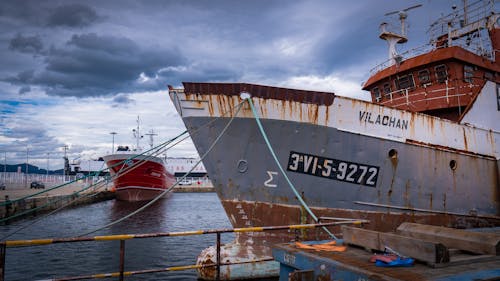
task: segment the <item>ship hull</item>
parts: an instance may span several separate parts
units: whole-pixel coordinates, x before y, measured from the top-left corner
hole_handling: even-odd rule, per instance
[[[367,229],[393,232],[403,221],[461,228],[500,226],[500,160],[500,135],[497,131],[469,126],[413,112],[399,110],[320,92],[308,92],[247,84],[185,83],[183,92],[170,91],[171,98],[189,131],[195,132],[191,137],[200,155],[205,155],[203,163],[233,227],[249,227],[313,223],[314,219],[295,196],[299,194],[315,216],[346,219],[368,219]],[[235,242],[223,247],[222,252],[231,252],[238,259],[244,257],[272,258],[271,244],[306,239],[320,239],[329,238],[322,229],[243,233],[237,233]],[[212,262],[216,252],[207,250],[198,258],[198,263]],[[488,82],[481,93],[489,98],[495,96],[496,85]],[[214,279],[214,271],[202,269],[199,276],[204,279]],[[251,94],[252,106],[240,96],[242,92]],[[266,137],[257,125],[254,109],[261,122]],[[340,230],[332,227],[329,231],[338,234]],[[289,179],[298,193],[293,192]],[[288,179],[283,174],[278,166],[283,168]],[[275,163],[274,153],[279,164]]]
[[[106,164],[110,170],[117,199],[125,201],[145,201],[150,200],[158,196],[175,183],[175,179],[171,174],[167,172],[160,158],[148,156],[139,156],[131,154],[112,154],[104,157]]]
[[[394,230],[401,222],[408,221],[463,228],[497,225],[500,221],[494,216],[498,215],[498,160],[440,150],[435,148],[404,143],[351,133],[321,126],[278,120],[262,120],[267,135],[282,166],[304,201],[321,216],[370,219],[369,228],[383,230]],[[303,216],[310,223],[312,218],[300,210],[300,204],[275,163],[254,119],[236,117],[228,130],[204,161],[208,172],[232,224],[236,227],[243,227],[294,224],[304,222]],[[293,164],[295,155],[314,157],[310,165],[317,159],[324,163],[326,159],[332,159],[358,167],[376,167],[378,172],[372,186],[360,183],[360,172],[354,172],[351,178],[355,183],[346,181],[349,171],[345,172],[344,181],[320,176],[308,172],[305,163]],[[230,119],[226,118],[214,119],[210,118],[193,117],[184,119],[188,128],[196,128],[202,131],[192,138],[201,155],[205,152]],[[210,128],[204,131],[203,125],[212,122]],[[457,163],[455,168],[449,167],[452,162]],[[482,174],[478,178],[473,173]]]

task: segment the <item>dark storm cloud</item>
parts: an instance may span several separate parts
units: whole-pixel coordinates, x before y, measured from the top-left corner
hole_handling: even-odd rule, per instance
[[[48,21],[48,26],[58,26],[77,27],[81,27],[88,26],[97,21],[99,17],[96,11],[90,7],[85,5],[79,4],[70,4],[66,5],[60,6],[54,9],[53,13],[49,16]]]
[[[115,107],[119,105],[120,104],[126,104],[135,103],[135,100],[128,97],[130,96],[124,94],[120,94],[116,96],[115,96],[112,101],[115,105],[114,105]]]
[[[152,47],[141,47],[128,38],[88,33],[90,34],[73,35],[69,41],[64,46],[51,48],[44,59],[45,63],[45,68],[39,71],[23,71],[14,77],[10,77],[3,80],[22,86],[29,83],[43,87],[48,95],[71,96],[98,96],[114,94],[122,92],[131,92],[141,90],[156,90],[165,87],[164,81],[151,81],[142,84],[139,78],[142,73],[149,76],[154,76],[159,70],[169,66],[177,66],[185,62],[178,49],[159,49]]]
[[[43,48],[43,44],[39,36],[24,36],[20,34],[17,34],[14,38],[10,40],[9,49],[10,50],[17,51],[23,53],[31,53],[35,54],[41,52]]]
[[[31,91],[31,87],[29,86],[24,86],[19,89],[19,94],[23,94],[27,93]]]

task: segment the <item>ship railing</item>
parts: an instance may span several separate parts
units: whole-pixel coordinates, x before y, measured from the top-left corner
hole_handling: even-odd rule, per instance
[[[46,186],[51,186],[51,184],[59,184],[64,183],[64,176],[62,175],[33,174],[31,173],[29,174],[13,172],[0,172],[0,182],[10,185],[8,187],[16,189],[25,188],[29,188],[29,184],[33,181],[38,181],[42,182],[46,184]],[[94,183],[105,178],[100,176],[98,177],[86,177],[76,176],[70,175],[66,176],[66,181],[72,182],[75,181],[85,183]]]
[[[210,267],[216,267],[216,280],[220,280],[220,269],[222,266],[270,261],[274,259],[268,258],[239,262],[221,262],[221,233],[241,233],[260,232],[282,230],[302,230],[323,227],[330,227],[350,224],[353,225],[362,225],[370,222],[367,220],[349,219],[324,217],[323,220],[329,220],[334,219],[334,222],[307,224],[276,226],[248,227],[244,228],[230,228],[188,231],[138,234],[122,234],[101,236],[85,237],[55,238],[27,240],[12,240],[0,242],[0,281],[4,281],[6,269],[5,262],[8,248],[38,246],[54,244],[67,243],[107,241],[120,241],[119,264],[119,271],[111,273],[101,273],[89,275],[74,276],[51,279],[48,280],[57,281],[92,279],[110,278],[117,277],[122,281],[127,276],[142,274],[205,268]],[[212,264],[178,266],[132,271],[125,271],[125,240],[165,237],[171,237],[201,235],[207,234],[216,234],[216,263]]]
[[[419,46],[403,52],[398,56],[400,56],[405,60],[424,54],[429,52],[435,49],[435,47],[431,44],[425,44],[420,46]],[[372,76],[382,70],[387,68],[393,64],[393,60],[392,58],[384,61],[380,63],[371,69],[370,68],[369,75]]]
[[[430,27],[427,32],[430,38],[429,43],[410,49],[398,55],[404,60],[409,59],[436,49],[444,48],[453,46],[457,46],[467,50],[479,56],[495,61],[495,51],[492,46],[487,30],[479,23],[486,20],[489,16],[495,13],[495,0],[488,0],[486,1],[475,1],[468,5],[466,15],[459,9],[435,21]],[[458,31],[465,26],[472,23],[478,23],[476,29],[472,29],[470,32],[466,32],[458,38],[454,38],[445,44],[437,44],[438,41],[442,41],[444,36],[447,38],[452,31],[447,29],[449,25],[454,31]],[[392,65],[394,60],[390,58],[372,68],[369,72],[370,76]]]

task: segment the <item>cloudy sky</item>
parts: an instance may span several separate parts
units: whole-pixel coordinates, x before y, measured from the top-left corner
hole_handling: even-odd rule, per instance
[[[25,163],[28,147],[30,163],[45,168],[49,156],[51,169],[62,168],[63,145],[67,145],[69,158],[91,159],[110,153],[112,145],[111,131],[117,132],[115,144],[130,145],[134,143],[132,132],[140,115],[142,133],[154,130],[157,144],[177,135],[185,129],[168,97],[167,85],[180,86],[183,81],[243,82],[334,92],[339,95],[367,99],[360,86],[368,77],[371,68],[387,59],[387,43],[377,38],[381,21],[394,22],[394,17],[385,17],[385,13],[419,4],[424,5],[409,12],[409,40],[404,49],[425,44],[428,24],[440,13],[449,13],[453,1],[431,0],[370,0],[350,1],[338,0],[278,1],[262,0],[241,1],[229,0],[157,0],[141,1],[133,0],[87,1],[1,0],[0,5],[0,162],[10,164]],[[196,156],[193,146],[188,142],[168,152],[170,156]]]

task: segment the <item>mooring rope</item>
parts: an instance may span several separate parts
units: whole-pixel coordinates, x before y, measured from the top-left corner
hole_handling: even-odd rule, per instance
[[[113,175],[110,180],[113,180],[124,175],[145,163],[147,159],[153,157],[150,155],[157,155],[175,146],[178,142],[171,146],[165,149],[164,148],[183,135],[187,133],[187,130],[177,136],[138,155],[135,155],[116,164],[87,175],[79,179],[78,180],[82,180],[86,178],[94,177],[106,170],[138,157],[143,154],[148,153],[154,150],[151,154],[146,156],[146,158],[134,163],[134,166],[122,173]],[[84,198],[96,196],[99,193],[95,192],[86,195],[82,197],[78,197],[70,201],[69,202],[34,221],[22,226],[10,233],[0,239],[1,240],[5,239],[18,232],[40,221],[45,218],[50,216]],[[0,223],[41,210],[54,203],[53,200],[47,200],[47,203],[34,208],[32,208],[23,212],[17,213],[5,218],[0,219]],[[104,186],[105,180],[101,180],[82,189],[74,192],[66,196],[63,196],[55,200],[55,202],[59,202],[65,198],[77,195],[97,185],[101,184],[101,186],[97,187],[95,191]],[[20,201],[42,193],[50,191],[75,182],[78,181],[76,180],[54,187],[43,192],[41,192],[27,196],[8,202],[4,202],[4,205],[11,204],[14,202]],[[181,140],[185,139],[190,136],[188,135]]]
[[[187,129],[183,132],[175,137],[156,146],[155,147],[141,153],[136,154],[116,164],[111,167],[108,167],[96,172],[97,175],[111,168],[122,164],[128,161],[132,160],[141,156],[145,155],[150,157],[151,156],[146,154],[152,152],[153,153],[160,153],[164,151],[160,150],[183,135],[187,133]],[[0,207],[8,204],[12,204],[23,200],[55,190],[74,183],[78,181],[94,175],[86,175],[81,178],[77,179],[49,188],[45,190],[24,196],[20,198],[2,202],[0,202]]]
[[[262,125],[260,119],[252,101],[250,94],[249,96],[241,95],[249,104],[259,129],[272,156],[281,172],[293,192],[300,203],[316,222],[320,221],[319,220],[299,194],[295,187],[285,172],[278,159],[274,151]],[[329,234],[334,240],[338,241],[339,239],[325,227],[322,229]]]
[[[232,115],[230,119],[221,132],[208,149],[200,158],[192,168],[180,178],[170,187],[161,193],[153,199],[138,209],[123,217],[107,224],[97,229],[85,233],[77,236],[80,237],[85,236],[117,224],[135,215],[150,206],[161,198],[169,192],[190,174],[203,160],[212,150],[229,127],[235,118],[238,114],[244,102],[244,100],[236,106],[236,111],[234,115]],[[199,128],[192,133],[199,132],[200,128]],[[208,123],[216,121],[214,120]],[[206,125],[202,127],[204,127],[208,124],[204,124]]]

